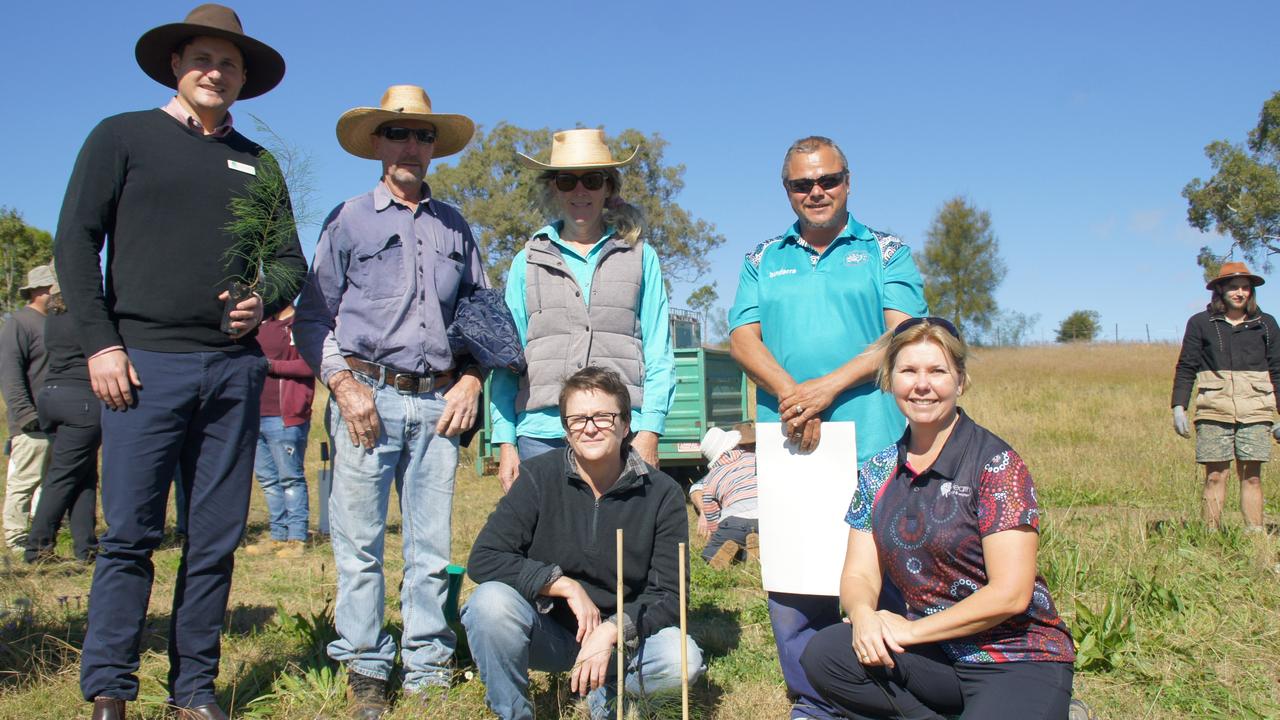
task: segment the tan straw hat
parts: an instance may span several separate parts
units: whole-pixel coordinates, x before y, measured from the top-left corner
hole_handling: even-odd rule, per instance
[[[523,153],[518,153],[518,161],[526,167],[544,170],[598,169],[619,167],[629,164],[635,157],[640,148],[633,149],[631,155],[624,160],[615,161],[606,143],[603,130],[586,128],[560,131],[554,133],[549,162],[544,164]]]
[[[474,133],[475,123],[465,115],[433,113],[430,98],[423,88],[411,85],[392,85],[385,91],[379,107],[358,107],[347,111],[339,118],[336,131],[340,145],[348,152],[361,158],[374,159],[373,136],[378,127],[390,121],[418,120],[433,123],[437,136],[432,155],[435,159],[462,151]]]
[[[44,287],[51,287],[57,284],[53,263],[44,265],[39,265],[32,268],[28,271],[26,284],[19,288],[19,292],[23,297],[27,297],[30,291]]]
[[[194,37],[205,36],[226,39],[238,47],[244,57],[246,80],[237,99],[245,99],[262,95],[276,86],[285,75],[285,62],[281,54],[269,46],[244,34],[241,22],[234,10],[225,6],[210,3],[198,6],[189,13],[183,22],[163,25],[146,32],[135,45],[135,59],[146,74],[164,86],[176,89],[177,83],[171,64],[171,55],[183,41]]]
[[[1206,283],[1206,289],[1212,290],[1216,284],[1222,281],[1236,277],[1245,277],[1249,279],[1255,287],[1264,284],[1265,280],[1262,277],[1252,274],[1245,263],[1241,262],[1227,262],[1221,266],[1218,276]]]

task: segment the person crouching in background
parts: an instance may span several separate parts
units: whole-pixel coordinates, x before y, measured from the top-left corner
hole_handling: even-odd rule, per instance
[[[689,494],[698,515],[697,530],[700,536],[709,540],[701,555],[711,566],[720,569],[726,568],[736,560],[744,560],[749,556],[758,558],[758,514],[754,425],[743,422],[730,431],[714,427],[708,430],[701,443],[701,452],[710,465],[707,476],[690,487]]]

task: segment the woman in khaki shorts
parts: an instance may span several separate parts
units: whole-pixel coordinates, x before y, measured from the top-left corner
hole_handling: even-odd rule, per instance
[[[1272,437],[1280,442],[1280,425],[1274,424],[1277,401],[1276,387],[1280,385],[1280,328],[1272,316],[1259,310],[1255,290],[1265,279],[1251,273],[1243,262],[1225,262],[1217,276],[1205,286],[1213,293],[1206,310],[1189,318],[1176,368],[1172,402],[1174,429],[1182,437],[1191,437],[1186,411],[1195,385],[1196,460],[1205,466],[1206,477],[1203,498],[1203,516],[1207,525],[1215,529],[1219,526],[1232,459],[1236,460],[1246,530],[1263,530],[1263,502],[1260,478],[1261,464],[1270,460]]]

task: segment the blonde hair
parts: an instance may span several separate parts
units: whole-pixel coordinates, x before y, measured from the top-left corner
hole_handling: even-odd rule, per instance
[[[606,206],[602,215],[602,222],[607,227],[612,226],[615,230],[615,236],[628,245],[636,245],[645,229],[644,213],[637,207],[619,199],[613,203],[608,202],[619,197],[622,184],[621,175],[617,168],[605,168],[600,171],[605,174],[608,190],[606,197]],[[553,181],[560,170],[547,170],[539,175],[538,180],[540,186],[536,198],[536,206],[545,216],[554,220],[564,220],[560,216],[561,208],[557,201],[557,190]]]
[[[968,351],[967,344],[942,326],[925,319],[899,333],[888,333],[877,342],[884,350],[884,359],[877,371],[877,384],[884,392],[891,392],[892,382],[892,372],[898,356],[905,347],[921,342],[933,342],[942,349],[956,375],[959,386],[967,389],[970,383],[966,368]]]

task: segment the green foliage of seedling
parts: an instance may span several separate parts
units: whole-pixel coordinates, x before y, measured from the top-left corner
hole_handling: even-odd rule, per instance
[[[1130,572],[1130,584],[1128,591],[1138,610],[1150,614],[1179,613],[1183,612],[1185,608],[1183,601],[1178,593],[1157,577],[1158,573],[1149,573],[1139,570]]]
[[[1122,656],[1135,635],[1135,624],[1126,599],[1118,593],[1112,593],[1101,612],[1095,612],[1082,602],[1077,601],[1075,621],[1073,625],[1074,636],[1078,639],[1076,667],[1084,671],[1104,672],[1114,670],[1122,664]]]

